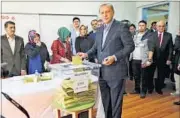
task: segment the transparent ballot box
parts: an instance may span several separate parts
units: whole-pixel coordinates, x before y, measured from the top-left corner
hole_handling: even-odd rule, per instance
[[[93,63],[86,61],[82,61],[84,62],[80,65],[75,65],[71,63],[62,64],[50,65],[51,71],[53,71],[57,77],[62,78],[61,84],[57,90],[56,93],[53,98],[53,104],[52,106],[57,109],[65,110],[71,112],[79,111],[84,110],[90,108],[94,106],[96,100],[97,84],[99,72],[100,65],[98,64]]]

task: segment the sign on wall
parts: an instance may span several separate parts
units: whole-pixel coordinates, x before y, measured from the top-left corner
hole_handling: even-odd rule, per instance
[[[8,21],[12,21],[15,22],[16,26],[16,35],[21,36],[24,40],[25,45],[28,41],[28,32],[33,29],[37,31],[38,33],[39,31],[39,15],[23,14],[1,14],[1,19],[2,23],[1,30],[1,35],[5,34],[6,33],[4,27],[4,23]]]

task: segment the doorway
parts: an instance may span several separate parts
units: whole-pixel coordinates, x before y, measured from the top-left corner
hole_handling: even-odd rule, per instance
[[[154,21],[164,20],[166,23],[166,30],[169,28],[167,27],[168,25],[169,9],[169,3],[164,3],[166,4],[157,5],[149,7],[143,8],[143,13],[142,17],[143,15],[143,20],[147,21],[147,27],[149,28],[151,27],[151,23]]]

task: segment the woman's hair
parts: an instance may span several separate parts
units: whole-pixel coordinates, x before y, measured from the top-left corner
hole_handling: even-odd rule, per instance
[[[87,35],[88,31],[88,27],[84,25],[81,25],[79,29],[80,31],[82,27],[85,27],[86,33]]]

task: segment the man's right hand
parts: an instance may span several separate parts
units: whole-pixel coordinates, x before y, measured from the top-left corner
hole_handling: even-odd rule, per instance
[[[180,63],[177,68],[180,72]]]
[[[84,53],[80,52],[76,54],[82,58],[80,59],[84,59],[88,57],[87,53]]]

